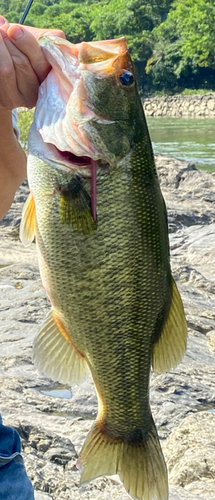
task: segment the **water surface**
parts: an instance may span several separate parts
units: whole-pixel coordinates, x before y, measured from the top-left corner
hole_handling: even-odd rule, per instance
[[[70,399],[72,398],[72,393],[69,387],[67,386],[65,386],[59,383],[55,383],[48,386],[38,386],[37,389],[38,391],[47,396],[50,396],[55,398]]]
[[[180,159],[195,163],[196,167],[210,171],[215,171],[215,118],[191,118],[155,117],[147,117],[147,121],[153,146],[154,152],[157,153],[167,154]]]

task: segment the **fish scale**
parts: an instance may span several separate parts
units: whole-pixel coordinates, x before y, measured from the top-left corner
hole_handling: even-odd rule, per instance
[[[186,326],[181,299],[171,274],[166,209],[159,185],[150,141],[142,107],[133,78],[130,78],[132,63],[127,53],[124,39],[108,41],[108,53],[105,52],[106,42],[83,43],[76,46],[60,39],[43,42],[47,57],[50,49],[52,70],[42,90],[29,136],[28,177],[31,193],[24,209],[21,236],[24,243],[29,243],[36,234],[39,263],[43,284],[51,301],[52,309],[34,344],[34,357],[38,368],[54,379],[66,383],[72,383],[84,376],[87,370],[91,371],[98,397],[98,416],[80,454],[79,465],[82,471],[81,481],[85,482],[101,475],[118,473],[127,491],[137,500],[167,500],[168,492],[166,468],[149,404],[149,381],[151,366],[159,372],[165,371],[179,362],[186,348]],[[74,107],[83,90],[84,107],[79,100],[71,115],[69,107],[64,110],[62,130],[60,117],[56,126],[58,137],[55,142],[55,123],[51,123],[51,133],[44,126],[44,107],[46,103],[46,94],[50,88],[47,113],[50,113],[52,91],[50,87],[61,65],[65,74],[70,55],[79,83],[79,97],[72,95]],[[70,154],[59,155],[58,149],[61,131],[72,130],[72,116],[80,120],[81,134],[75,121],[75,138],[86,139],[83,149],[84,155],[89,142],[89,155],[93,162],[93,171],[90,171],[90,162],[81,170],[81,162],[69,164]],[[121,72],[129,72],[126,82],[131,82],[131,89],[123,89]],[[92,182],[96,182],[96,198],[90,203]],[[71,158],[75,159],[75,142],[71,139]],[[106,163],[100,163],[90,156],[92,151]],[[80,52],[80,67],[73,62]],[[54,148],[49,145],[51,134]],[[58,59],[60,50],[63,59]],[[57,98],[61,99],[62,88]],[[60,75],[56,79],[60,86]],[[55,68],[54,56],[58,64]],[[67,135],[68,145],[71,138]]]

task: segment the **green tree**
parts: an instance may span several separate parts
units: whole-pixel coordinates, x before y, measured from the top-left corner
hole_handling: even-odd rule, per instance
[[[83,40],[92,40],[93,34],[90,29],[89,8],[85,1],[81,4],[78,2],[73,2],[62,0],[58,3],[53,3],[47,6],[42,13],[38,16],[38,6],[42,4],[35,4],[34,8],[30,12],[28,18],[28,23],[42,28],[55,28],[62,29],[65,33],[68,39],[73,43],[77,43]]]
[[[183,81],[200,83],[200,79],[204,84],[204,75],[214,75],[215,65],[215,5],[214,0],[175,0],[169,12],[166,20],[153,30],[154,44],[153,54],[152,58],[148,60],[147,67],[147,71],[152,77],[154,83],[166,87],[173,87]],[[204,72],[202,68],[206,68]]]

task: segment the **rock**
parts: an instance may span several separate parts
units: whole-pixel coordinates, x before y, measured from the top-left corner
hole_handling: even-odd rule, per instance
[[[215,352],[215,331],[211,330],[206,336],[207,336],[209,348],[212,352]]]
[[[148,98],[144,100],[144,109],[146,116],[168,116],[177,117],[175,116],[190,117],[206,116],[215,117],[215,93],[211,93],[204,96],[198,95],[178,95],[170,96],[154,97]]]
[[[204,494],[208,493],[209,496],[213,489],[215,499],[215,485],[214,481],[215,475],[215,408],[214,413],[200,412],[197,414],[186,417],[178,427],[165,442],[163,448],[169,471],[169,478],[170,482],[182,486],[190,485],[189,490],[199,490],[198,480],[205,481]]]
[[[165,156],[159,155],[156,159],[163,193],[167,204],[170,229],[171,257],[173,273],[183,298],[189,329],[188,349],[182,363],[177,367],[162,375],[152,374],[150,392],[152,411],[169,466],[170,488],[170,500],[206,500],[213,499],[214,480],[212,476],[214,459],[212,424],[215,406],[215,356],[212,348],[215,328],[215,254],[214,250],[215,232],[215,175],[197,170],[194,165]],[[84,500],[99,499],[128,500],[128,496],[117,477],[101,478],[79,488],[80,475],[75,465],[77,457],[97,412],[97,399],[91,377],[79,385],[70,387],[54,383],[37,372],[32,363],[32,342],[50,309],[50,305],[43,290],[39,274],[35,243],[24,249],[18,238],[18,227],[24,200],[27,195],[27,184],[18,189],[12,208],[0,224],[0,279],[1,299],[0,308],[1,342],[0,357],[1,410],[4,423],[15,427],[21,435],[24,460],[28,474],[35,488],[35,500]],[[208,476],[206,465],[199,452],[203,448],[209,469]]]
[[[54,498],[49,495],[40,491],[36,491],[34,492],[35,500],[54,500],[52,499]]]
[[[198,481],[195,483],[196,487],[195,488],[190,490],[188,486],[184,488],[180,487],[179,486],[175,487],[170,486],[170,496],[169,500],[214,500],[214,488],[212,483],[209,491],[208,487],[209,489],[209,482],[206,483]]]
[[[69,450],[59,446],[54,448],[49,448],[46,452],[44,456],[49,460],[56,463],[56,464],[65,465],[73,459],[75,463],[76,462],[78,457],[73,446],[73,450]]]
[[[207,103],[207,106],[209,110],[213,111],[215,107],[215,103],[214,99],[209,99]]]

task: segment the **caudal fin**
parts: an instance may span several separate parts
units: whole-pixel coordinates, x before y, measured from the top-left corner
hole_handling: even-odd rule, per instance
[[[146,441],[142,442],[127,442],[120,440],[112,439],[102,432],[102,426],[97,421],[88,436],[81,452],[78,463],[82,472],[81,479],[81,483],[85,483],[98,476],[118,474],[126,490],[134,499],[141,500],[168,500],[168,483],[166,466],[154,423]]]

